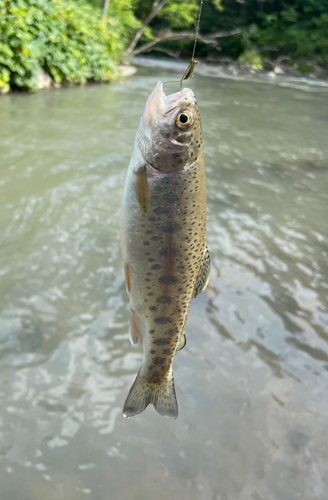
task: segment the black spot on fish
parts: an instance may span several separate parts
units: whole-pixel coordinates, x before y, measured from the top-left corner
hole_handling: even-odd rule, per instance
[[[163,338],[159,338],[161,339],[156,339],[154,342],[155,345],[160,346],[167,345],[168,343],[167,339]]]
[[[176,333],[176,330],[173,328],[170,329],[165,332],[167,334],[165,335],[172,336]]]
[[[159,215],[165,215],[167,212],[167,208],[164,206],[159,206],[154,209],[154,212]]]
[[[154,356],[153,363],[157,366],[163,364],[163,363],[165,360],[165,359],[158,356],[156,356],[155,358]]]
[[[172,275],[163,275],[165,276],[161,276],[158,281],[159,281],[160,284],[166,284],[164,285],[173,284],[177,283],[178,280],[176,276]]]
[[[157,309],[157,307],[155,306],[150,306],[149,309],[151,311],[156,311]]]
[[[178,256],[177,255],[179,251],[178,248],[174,247],[171,248],[167,249],[163,249],[159,252],[159,256],[163,257],[167,257],[169,254],[172,257]]]
[[[157,299],[157,303],[164,304],[171,304],[173,301],[172,297],[168,296],[162,296]]]
[[[153,330],[152,328],[150,331],[149,329],[149,334],[154,334],[155,332],[154,328]]]
[[[165,196],[164,194],[163,198],[165,201],[165,202],[174,204],[175,203],[178,201],[178,198],[175,193],[172,193],[168,192],[170,193],[165,193]]]
[[[160,324],[166,324],[171,322],[171,321],[170,317],[164,316],[160,316],[162,317],[158,317],[154,319],[155,323]]]
[[[167,224],[160,227],[162,228],[160,228],[162,232],[172,234],[177,233],[180,229],[180,225],[175,223],[170,223],[172,224]]]
[[[159,264],[153,264],[151,267],[152,270],[157,270],[161,268],[161,265]]]

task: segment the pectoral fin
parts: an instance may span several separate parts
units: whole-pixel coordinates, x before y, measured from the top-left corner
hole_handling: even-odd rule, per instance
[[[132,314],[130,324],[129,337],[132,344],[135,344],[139,342],[142,342],[142,335],[136,318],[133,312]]]
[[[145,213],[149,213],[150,203],[150,196],[149,192],[148,179],[145,165],[134,172],[135,177],[136,193],[140,208]]]
[[[211,267],[210,258],[209,252],[207,246],[206,246],[204,254],[204,258],[195,282],[193,297],[194,298],[198,295],[204,291],[208,284],[209,280],[210,271]]]

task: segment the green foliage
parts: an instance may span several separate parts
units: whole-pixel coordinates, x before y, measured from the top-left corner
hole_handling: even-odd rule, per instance
[[[134,14],[136,8],[138,4],[138,0],[110,0],[109,7],[107,13],[107,18],[111,20],[115,19],[120,29],[120,33],[122,48],[125,49],[126,45],[131,39],[134,35],[136,30],[140,27],[141,23],[136,18]]]
[[[224,8],[222,4],[222,0],[212,0],[212,3],[216,10],[220,12],[223,12],[224,10]]]
[[[190,1],[180,2],[170,1],[164,8],[158,17],[167,20],[172,28],[187,28],[193,24],[196,20],[198,15],[199,7],[197,0],[188,0]]]
[[[228,0],[222,0],[223,11],[218,15],[210,1],[204,4],[204,14],[202,20],[202,33],[241,28],[243,35],[227,39],[222,39],[221,46],[223,55],[239,58],[245,51],[254,50],[261,53],[263,59],[268,58],[275,59],[282,55],[291,56],[294,60],[301,61],[305,58],[314,60],[321,64],[328,64],[328,0],[247,0],[243,2],[232,2]]]
[[[109,81],[116,73],[116,67],[140,27],[151,11],[155,0],[110,0],[108,11],[104,17],[101,12],[102,0],[66,0],[0,0],[0,94],[14,88],[36,91],[38,74],[43,71],[49,74],[55,82],[67,84],[82,83],[89,81]],[[200,29],[203,36],[240,28],[241,35],[220,39],[221,55],[238,59],[260,70],[267,58],[275,59],[282,55],[291,56],[290,64],[297,59],[300,71],[307,72],[316,65],[328,66],[328,0],[248,0],[244,2],[225,0],[204,0]],[[169,0],[144,30],[139,44],[151,40],[158,31],[193,29],[198,16],[200,0]],[[193,42],[189,41],[169,42],[167,47],[172,50],[180,49],[185,56],[190,55]],[[198,56],[218,55],[217,51],[209,45],[199,43],[197,49]]]
[[[318,3],[320,9],[315,7],[315,2],[308,2],[308,0],[304,0],[301,2],[294,2],[293,6],[285,6],[281,11],[266,15],[261,16],[261,21],[256,32],[251,37],[252,41],[259,46],[273,46],[277,49],[279,53],[292,54],[295,58],[299,58],[328,55],[328,0]],[[326,12],[321,12],[321,8],[326,4]]]
[[[245,50],[238,58],[239,62],[242,62],[247,64],[253,68],[254,69],[258,70],[262,70],[263,68],[263,61],[261,55],[257,53],[255,49],[248,49],[250,50]]]
[[[115,14],[102,18],[99,12],[89,5],[68,0],[0,0],[0,92],[5,92],[12,88],[18,88],[33,91],[37,90],[37,76],[42,70],[49,74],[55,82],[71,84],[92,81],[109,81],[117,72],[116,67],[125,49],[127,42],[138,25],[130,9],[116,9]],[[124,4],[123,0],[112,0],[113,4]]]
[[[162,1],[150,0],[138,0],[135,12],[136,17],[140,19],[143,23],[147,20],[155,7],[161,4],[161,7],[151,21],[148,26],[144,29],[137,49],[141,49],[143,43],[158,37],[160,39],[163,34],[165,36],[171,32],[182,32],[188,28],[194,31],[198,18],[200,6],[200,0],[170,0],[166,3]],[[175,49],[179,48],[183,53],[186,51],[190,53],[190,48],[193,44],[189,37],[188,40],[183,40],[173,43],[169,41],[164,43],[164,47],[168,49]],[[214,9],[219,12],[223,11],[222,0],[209,0]]]
[[[262,65],[266,59],[277,59],[280,55],[289,56],[295,61],[299,62],[301,70],[305,70],[305,60],[311,60],[314,64],[328,65],[328,0],[267,0],[263,1],[255,0],[236,1],[226,0],[204,0],[200,29],[203,36],[218,32],[226,32],[237,28],[241,29],[241,35],[220,39],[221,53],[208,45],[198,44],[197,53],[199,57],[214,56],[229,56],[235,59],[241,59],[249,64]],[[176,42],[170,45],[171,50],[181,49],[186,57],[190,51],[191,43]],[[143,9],[153,1],[150,0],[140,0]],[[261,54],[260,61],[254,62],[255,53],[257,55]],[[152,24],[156,28],[162,26],[158,20]],[[183,9],[184,2],[176,2]],[[197,2],[192,4],[199,7],[199,0]],[[140,16],[140,6],[138,11]]]
[[[187,0],[181,1],[171,0],[160,10],[154,19],[151,24],[151,28],[158,29],[184,29],[194,25],[198,16],[200,2],[197,0]],[[143,20],[148,16],[154,3],[154,0],[142,0],[138,2],[138,6],[136,10],[136,15]]]

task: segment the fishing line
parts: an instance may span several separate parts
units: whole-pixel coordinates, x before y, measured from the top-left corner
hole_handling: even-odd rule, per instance
[[[194,69],[196,65],[200,61],[198,61],[194,59],[197,42],[199,34],[199,29],[202,10],[204,0],[201,0],[200,5],[197,23],[196,26],[195,38],[193,48],[192,57],[191,55],[191,60],[186,70],[181,79],[181,80],[177,81],[173,81],[163,82],[166,83],[180,82],[180,91],[182,91],[182,87],[183,81],[188,79],[193,75]]]
[[[197,42],[199,33],[199,29],[201,16],[203,3],[204,0],[201,0],[196,28],[195,38],[191,60],[187,69],[183,75],[181,80],[180,83],[180,89],[182,92],[182,84],[184,80],[186,80],[193,75],[194,70],[195,66],[199,62],[194,59]]]
[[[201,0],[199,11],[199,13],[196,28],[196,32],[195,37],[193,50],[192,57],[191,59],[194,60],[195,51],[198,37],[199,33],[199,29],[201,16],[202,11],[203,3],[204,0]]]

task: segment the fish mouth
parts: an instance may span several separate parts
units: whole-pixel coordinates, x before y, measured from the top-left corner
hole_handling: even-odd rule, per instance
[[[163,89],[163,84],[160,80],[156,85],[154,90],[149,97],[146,104],[144,116],[145,121],[149,124],[153,123],[155,117],[164,117],[168,116],[184,103],[186,105],[195,104],[195,98],[192,90],[188,88],[185,88],[178,92],[166,96]]]
[[[166,96],[163,90],[163,86],[162,82],[158,82],[154,90],[149,97],[146,103],[144,115],[144,118],[147,123],[152,124],[154,116],[161,110],[164,110],[166,105]]]

